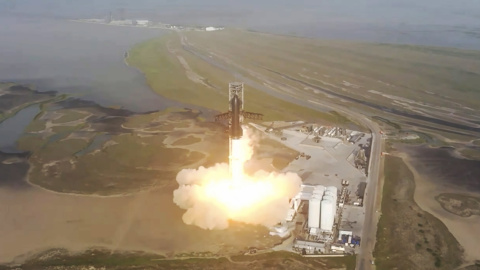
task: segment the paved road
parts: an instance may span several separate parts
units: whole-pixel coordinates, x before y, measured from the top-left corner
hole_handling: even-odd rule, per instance
[[[365,218],[364,227],[362,233],[362,240],[360,252],[357,256],[357,269],[361,270],[374,269],[374,265],[370,264],[373,259],[372,254],[376,240],[377,225],[380,211],[381,193],[379,182],[380,174],[380,170],[383,169],[381,155],[383,140],[378,125],[365,116],[355,111],[350,110],[345,107],[328,102],[328,103],[314,95],[303,92],[295,93],[289,93],[276,91],[239,74],[239,72],[212,57],[202,54],[191,45],[186,39],[182,38],[182,45],[183,49],[193,54],[212,65],[234,74],[246,84],[281,99],[309,108],[320,111],[325,111],[326,108],[339,112],[363,125],[371,130],[372,134],[372,145],[370,159],[370,163],[366,191],[364,199]],[[313,87],[310,83],[305,83],[305,86]],[[302,83],[301,80],[296,80],[295,83]],[[249,71],[247,68],[242,71]],[[323,90],[318,85],[318,89]],[[243,68],[238,66],[236,68]]]
[[[367,124],[368,128],[372,130],[372,145],[368,179],[366,193],[364,200],[365,217],[364,226],[362,232],[362,240],[360,252],[357,257],[357,270],[375,269],[371,263],[373,259],[372,255],[375,245],[378,219],[381,208],[381,196],[382,192],[381,187],[383,186],[379,184],[380,172],[383,168],[382,164],[381,155],[383,140],[378,127],[368,119],[363,123]]]

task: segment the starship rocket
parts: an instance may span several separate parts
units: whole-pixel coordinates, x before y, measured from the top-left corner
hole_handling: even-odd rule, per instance
[[[263,114],[248,112],[244,111],[243,106],[243,83],[229,83],[229,111],[215,116],[215,121],[229,120],[229,136],[231,140],[236,140],[240,139],[243,135],[242,124],[244,118],[255,120],[262,120]]]

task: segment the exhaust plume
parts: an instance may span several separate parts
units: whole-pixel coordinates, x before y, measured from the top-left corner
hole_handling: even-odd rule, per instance
[[[195,225],[204,229],[227,229],[230,220],[253,224],[258,224],[266,226],[272,226],[285,219],[290,206],[289,199],[299,192],[301,181],[300,177],[295,173],[277,173],[260,170],[251,175],[247,175],[243,170],[243,164],[252,157],[255,139],[252,133],[246,129],[245,135],[240,139],[231,141],[230,166],[226,163],[218,164],[212,167],[206,168],[202,166],[197,169],[184,169],[178,173],[176,179],[179,185],[178,189],[174,191],[174,202],[181,208],[187,210],[183,216],[183,220],[186,224]]]

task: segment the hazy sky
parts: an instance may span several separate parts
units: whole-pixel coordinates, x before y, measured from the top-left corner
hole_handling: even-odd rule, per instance
[[[480,26],[480,1],[476,0],[343,0],[247,0],[240,1],[236,0],[80,0],[0,0],[4,6],[9,6],[13,10],[26,13],[73,17],[102,14],[110,10],[114,11],[119,8],[125,8],[127,12],[136,13],[142,13],[152,16],[168,16],[175,14],[184,17],[189,13],[201,23],[201,20],[208,20],[214,17],[233,22],[241,22],[246,18],[250,19],[259,24],[285,24],[309,21],[329,21],[333,20],[343,22],[357,21],[366,22],[420,24],[440,24],[444,25],[461,24]]]
[[[180,24],[217,25],[239,27],[278,33],[323,38],[332,38],[402,43],[410,43],[473,48],[480,49],[480,0],[308,0],[141,0],[0,0],[0,10],[16,14],[36,15],[42,17],[73,18],[105,18],[109,12],[118,17],[122,8],[127,18],[144,18],[167,23]]]

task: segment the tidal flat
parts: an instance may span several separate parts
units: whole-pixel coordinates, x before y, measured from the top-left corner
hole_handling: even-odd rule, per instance
[[[222,256],[247,250],[251,245],[261,249],[269,248],[282,241],[277,236],[269,236],[267,227],[232,223],[229,229],[220,231],[206,231],[184,224],[182,220],[183,211],[173,203],[173,191],[179,185],[175,180],[176,173],[183,168],[195,168],[202,165],[207,166],[228,160],[228,137],[222,125],[201,119],[202,112],[194,109],[176,108],[145,113],[135,113],[125,109],[103,107],[93,102],[60,95],[47,100],[37,100],[40,110],[26,127],[16,144],[19,153],[0,153],[0,204],[10,206],[0,209],[0,215],[3,221],[0,225],[1,245],[9,248],[0,250],[0,263],[23,263],[33,255],[51,248],[64,248],[72,252],[81,252],[92,247],[99,247],[119,252],[136,250],[173,258],[183,254],[194,256],[207,252],[213,256]],[[286,159],[295,157],[290,149],[282,150],[277,144],[275,153],[270,155],[264,149],[258,160],[274,160],[278,158],[284,164]],[[44,95],[32,90],[22,92],[26,95]],[[266,142],[264,147],[271,147],[271,143]],[[270,165],[263,169],[272,170]]]

